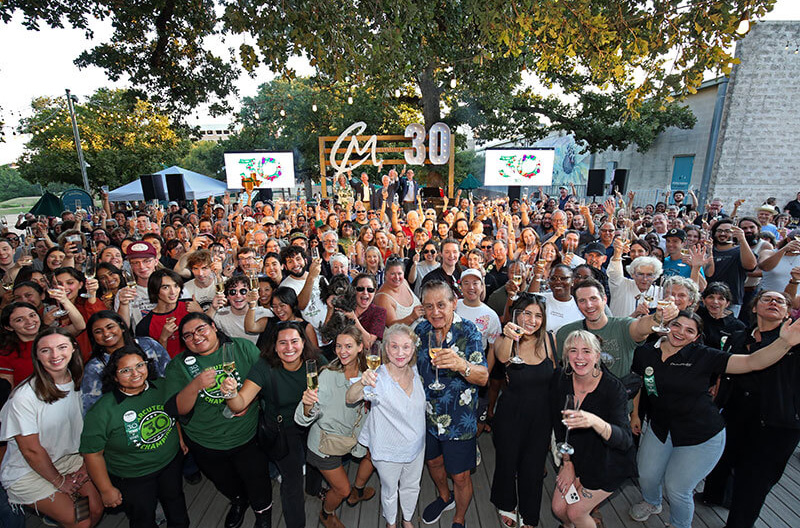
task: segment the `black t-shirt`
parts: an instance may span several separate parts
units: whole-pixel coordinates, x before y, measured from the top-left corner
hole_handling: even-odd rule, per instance
[[[708,346],[714,348],[720,348],[724,349],[730,346],[729,340],[733,334],[746,328],[745,324],[731,313],[720,319],[713,318],[704,306],[699,306],[696,312],[702,319],[704,324],[704,343]],[[726,347],[721,346],[723,337],[725,338]]]
[[[708,283],[717,281],[726,283],[732,291],[732,305],[740,305],[744,296],[744,282],[747,277],[747,273],[754,270],[747,270],[743,268],[739,247],[734,245],[731,249],[723,250],[713,248],[714,266],[714,275],[707,277]]]
[[[453,275],[448,275],[441,266],[430,272],[423,278],[421,286],[431,281],[436,280],[444,282],[450,286],[459,299],[464,297],[460,289],[459,282],[460,284],[461,269],[460,265],[456,265]]]
[[[495,291],[499,288],[505,285],[508,280],[508,261],[506,261],[502,267],[498,268],[496,263],[494,261],[486,267],[486,274],[485,278],[486,288],[486,297],[490,296]]]
[[[711,375],[724,373],[730,357],[729,353],[697,343],[688,344],[663,362],[660,343],[646,343],[635,350],[631,371],[645,378],[640,398],[646,401],[652,431],[664,443],[669,433],[674,447],[697,445],[713,437],[726,426],[708,391]]]

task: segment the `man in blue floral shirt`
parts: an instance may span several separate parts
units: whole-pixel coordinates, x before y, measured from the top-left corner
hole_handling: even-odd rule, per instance
[[[455,313],[457,298],[448,284],[440,281],[431,281],[422,286],[422,304],[426,318],[414,330],[420,339],[417,366],[425,387],[427,404],[426,463],[438,492],[438,498],[425,508],[422,517],[423,523],[432,524],[440,518],[443,512],[455,508],[452,528],[463,528],[467,509],[472,497],[472,484],[470,472],[476,465],[477,389],[488,382],[488,371],[480,334],[474,323],[463,319]],[[429,353],[429,341],[433,333],[442,346],[432,360]],[[437,379],[436,368],[443,388],[437,390],[429,386]],[[454,491],[450,491],[447,481],[448,473],[454,481]]]

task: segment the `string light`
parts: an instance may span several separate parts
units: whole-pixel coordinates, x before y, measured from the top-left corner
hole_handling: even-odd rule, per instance
[[[400,89],[396,89],[395,92],[395,97],[400,99],[401,93]]]
[[[452,88],[456,88],[457,84],[457,82],[456,78],[452,78],[450,81],[450,87]]]
[[[353,98],[352,96],[348,96],[347,103],[351,105],[353,104]]]
[[[316,104],[312,104],[312,110],[313,112],[317,112],[318,108]]]
[[[745,14],[739,23],[736,29],[736,33],[742,36],[749,32],[750,26],[749,17]]]
[[[286,113],[284,109],[281,109],[280,111],[280,115],[283,117],[285,117]]]

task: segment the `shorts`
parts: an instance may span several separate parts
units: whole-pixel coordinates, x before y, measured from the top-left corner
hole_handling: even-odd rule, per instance
[[[430,461],[442,455],[446,472],[451,475],[455,475],[469,471],[476,467],[477,441],[475,437],[465,440],[443,440],[439,439],[426,431],[425,456],[425,460]]]
[[[12,483],[6,488],[9,503],[14,504],[27,505],[32,504],[49,497],[53,497],[58,490],[52,483],[48,481],[35,471],[33,470]],[[83,459],[80,454],[70,454],[62,457],[53,463],[55,467],[63,476],[75,472],[83,465]]]
[[[338,469],[337,468],[343,466],[343,456],[335,456],[331,455],[326,457],[322,457],[313,452],[311,449],[307,449],[306,460],[311,465],[322,471]]]

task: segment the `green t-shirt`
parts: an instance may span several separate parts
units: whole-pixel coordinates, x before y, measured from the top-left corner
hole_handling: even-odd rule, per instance
[[[101,397],[85,416],[79,451],[83,453],[96,453],[102,451],[109,473],[122,478],[133,478],[151,474],[161,469],[174,459],[179,449],[179,439],[174,420],[163,410],[166,399],[166,383],[162,378],[153,382],[141,393],[135,396],[127,396],[117,391],[107,393]]]
[[[250,406],[244,415],[230,418],[226,418],[223,413],[227,405],[222,395],[221,384],[227,375],[222,368],[222,347],[207,355],[194,355],[186,351],[179,354],[168,364],[165,373],[167,384],[167,392],[170,398],[179,392],[189,384],[193,378],[209,368],[214,368],[216,372],[216,383],[212,388],[203,390],[198,394],[192,413],[181,420],[182,429],[192,441],[210,449],[225,450],[240,446],[251,440],[255,435],[258,416],[256,406]],[[234,374],[240,389],[251,368],[259,361],[259,350],[247,339],[233,338],[222,345],[232,348],[236,366]]]
[[[602,341],[602,348],[604,356],[615,358],[610,366],[606,363],[610,372],[620,378],[630,372],[635,349],[640,343],[635,342],[630,335],[629,327],[636,319],[628,317],[609,317],[608,322],[603,328],[595,330],[584,327],[584,320],[575,321],[562,326],[557,333],[558,360],[562,358],[563,345],[567,337],[572,331],[584,329],[598,336]]]
[[[270,370],[272,374],[272,379],[275,383],[280,406],[279,412],[284,422],[293,423],[295,410],[307,386],[305,362],[297,371],[292,372],[281,368],[273,368],[262,358],[250,371],[247,378],[261,388],[260,396],[260,405],[266,416],[274,417],[276,412],[270,380]],[[324,356],[319,356],[316,360],[319,368],[328,363]]]

